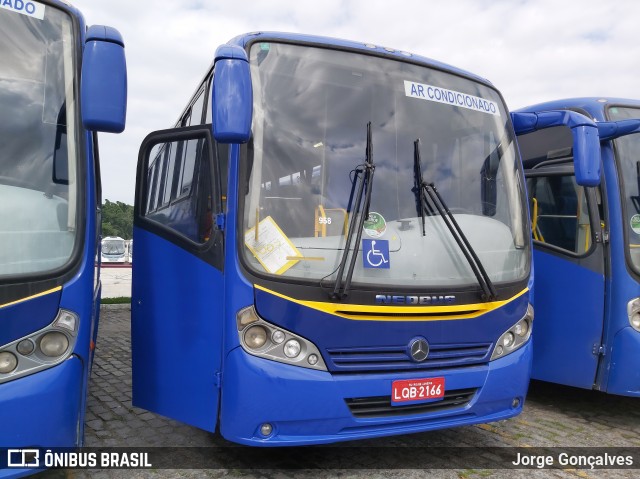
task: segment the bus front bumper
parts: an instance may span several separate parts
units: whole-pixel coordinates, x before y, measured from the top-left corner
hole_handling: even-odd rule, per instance
[[[220,416],[220,432],[227,440],[254,446],[292,446],[327,443],[417,432],[503,420],[518,415],[522,410],[528,386],[531,367],[532,348],[530,340],[525,346],[507,356],[484,365],[447,370],[376,374],[345,374],[337,375],[283,364],[251,356],[238,347],[228,354],[224,370]],[[424,379],[434,377],[445,377],[445,392],[465,391],[468,399],[448,407],[440,407],[436,401],[417,413],[398,413],[398,407],[389,406],[373,416],[363,417],[345,400],[365,401],[372,397],[391,396],[392,381],[404,379]],[[260,432],[265,424],[269,425],[272,432],[265,436]]]
[[[640,362],[640,333],[629,326],[621,330],[615,335],[610,355],[610,368],[608,380],[606,388],[606,393],[635,397],[640,397],[640,370],[637,366]]]
[[[37,373],[5,383],[0,385],[0,448],[59,447],[74,447],[78,445],[78,436],[82,389],[83,363],[77,356],[72,356],[61,364]],[[3,474],[10,471],[0,471],[0,477],[10,477]]]

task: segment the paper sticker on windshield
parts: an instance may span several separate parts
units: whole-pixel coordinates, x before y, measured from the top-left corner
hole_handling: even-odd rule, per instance
[[[259,222],[257,233],[255,227],[247,231],[244,238],[245,244],[268,273],[275,274],[281,274],[297,263],[299,260],[292,260],[287,258],[294,257],[302,257],[300,253],[270,216]]]
[[[0,8],[12,11],[12,12],[19,13],[24,15],[42,20],[44,19],[45,5],[34,1],[18,0],[0,0]]]
[[[631,217],[630,222],[630,226],[633,231],[637,234],[640,235],[640,214],[636,214]]]
[[[435,86],[407,81],[405,79],[404,83],[406,96],[408,97],[441,103],[494,115],[500,115],[498,104],[492,101],[464,93]]]
[[[387,227],[386,221],[382,215],[376,212],[370,212],[367,218],[364,222],[363,228],[366,234],[371,237],[376,238],[383,236],[386,231]]]

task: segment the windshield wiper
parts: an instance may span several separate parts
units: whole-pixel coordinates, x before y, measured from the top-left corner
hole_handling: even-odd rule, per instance
[[[420,148],[419,144],[420,140],[418,138],[414,143],[414,187],[412,190],[416,197],[416,207],[418,215],[421,217],[422,231],[422,235],[426,237],[425,220],[425,201],[423,201],[423,177],[421,167]]]
[[[416,187],[421,197],[417,200],[421,203],[418,213],[422,215],[423,229],[423,235],[425,234],[424,227],[425,218],[424,214],[425,208],[429,208],[428,196],[455,240],[476,277],[479,284],[483,291],[482,298],[485,301],[493,301],[497,299],[495,288],[482,263],[442,197],[433,183],[429,183],[425,182],[422,173],[420,163],[420,144],[418,139],[414,143],[414,179]]]
[[[365,220],[368,216],[371,200],[372,186],[375,167],[373,160],[372,143],[371,122],[367,122],[367,135],[365,163],[356,168],[350,197],[347,209],[347,214],[351,214],[344,250],[340,262],[333,291],[330,295],[331,298],[341,300],[348,296],[358,252]],[[355,241],[346,276],[343,281],[344,272],[355,233]],[[355,201],[353,195],[357,185]]]

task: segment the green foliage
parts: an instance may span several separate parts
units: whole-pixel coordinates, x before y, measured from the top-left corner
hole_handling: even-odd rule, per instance
[[[112,298],[101,298],[101,304],[127,304],[131,303],[131,297],[116,297]]]
[[[106,200],[102,207],[102,236],[119,236],[126,240],[132,239],[133,225],[133,206],[120,202],[112,202]]]

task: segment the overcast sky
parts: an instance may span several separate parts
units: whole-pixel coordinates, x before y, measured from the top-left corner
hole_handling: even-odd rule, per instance
[[[210,64],[216,48],[238,34],[255,31],[286,31],[336,37],[376,44],[425,56],[465,69],[489,79],[502,93],[511,110],[542,101],[574,96],[607,96],[640,98],[640,0],[562,0],[263,0],[210,1],[204,0],[71,0],[83,13],[88,25],[101,24],[115,27],[122,33],[125,41],[129,80],[127,126],[121,135],[100,134],[103,198],[133,204],[136,164],[139,145],[148,132],[172,126]]]

